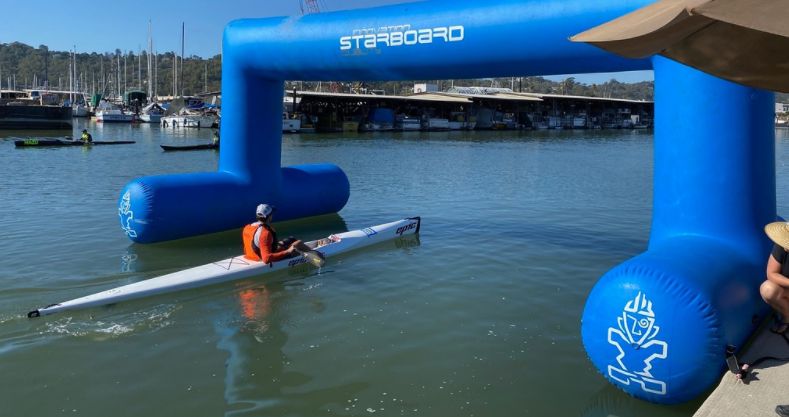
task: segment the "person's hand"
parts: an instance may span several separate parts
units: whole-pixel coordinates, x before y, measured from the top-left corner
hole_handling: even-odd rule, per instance
[[[741,372],[739,372],[735,374],[735,378],[737,383],[744,383],[748,377],[748,373],[750,369],[750,365],[748,364],[743,364],[741,367]]]
[[[291,254],[296,251],[296,245],[294,244],[292,244],[287,250],[288,253]]]

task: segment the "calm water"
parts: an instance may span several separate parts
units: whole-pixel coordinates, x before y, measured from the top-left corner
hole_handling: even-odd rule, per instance
[[[0,415],[5,416],[404,416],[658,416],[690,416],[702,400],[677,407],[656,406],[635,400],[609,386],[587,360],[580,338],[580,319],[586,294],[605,271],[646,248],[651,209],[652,137],[650,132],[496,132],[285,136],[283,146],[283,164],[332,161],[344,169],[351,182],[351,200],[339,214],[277,225],[280,233],[312,238],[410,216],[423,216],[420,238],[387,243],[331,260],[320,274],[278,275],[31,320],[24,316],[30,309],[239,254],[239,230],[154,245],[132,245],[119,228],[116,202],[122,185],[140,175],[216,170],[219,155],[212,151],[162,153],[158,144],[209,142],[211,130],[175,132],[150,126],[97,125],[81,121],[74,133],[87,124],[96,140],[133,139],[136,145],[83,148],[15,149],[11,140],[0,140],[0,283]],[[789,135],[779,131],[779,200],[785,215],[789,196],[782,188]]]

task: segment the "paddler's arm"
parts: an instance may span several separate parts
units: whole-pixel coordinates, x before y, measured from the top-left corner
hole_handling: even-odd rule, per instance
[[[289,257],[289,256],[296,248],[292,245],[288,249],[281,251],[272,253],[270,250],[273,240],[273,236],[264,229],[260,232],[259,245],[261,253],[261,258],[264,263],[269,263],[276,262]]]
[[[778,259],[788,256],[781,246],[775,245],[774,249],[768,260],[766,271],[767,279],[775,284],[785,288],[789,288],[789,278],[785,277],[781,272],[782,266]]]

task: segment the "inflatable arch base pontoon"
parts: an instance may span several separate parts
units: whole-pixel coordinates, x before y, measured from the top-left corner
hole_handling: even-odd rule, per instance
[[[339,167],[329,164],[312,164],[279,168],[257,181],[228,172],[165,175],[140,178],[129,183],[122,191],[119,203],[119,214],[124,231],[134,241],[140,243],[150,243],[233,229],[254,221],[255,206],[264,201],[277,207],[276,220],[285,220],[338,212],[346,203],[349,196],[349,183],[347,177]]]

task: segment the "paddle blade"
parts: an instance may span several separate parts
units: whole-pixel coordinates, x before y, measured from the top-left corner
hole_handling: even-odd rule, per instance
[[[315,251],[307,251],[302,253],[305,259],[316,267],[321,268],[325,264],[325,260],[323,256],[319,252]]]

